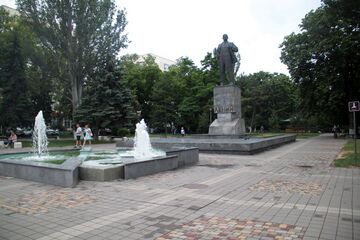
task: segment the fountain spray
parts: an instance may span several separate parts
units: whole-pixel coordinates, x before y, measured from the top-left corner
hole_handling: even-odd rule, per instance
[[[44,119],[42,110],[41,112],[40,110],[35,119],[35,123],[33,133],[33,149],[34,155],[36,155],[39,157],[48,155],[48,148],[47,150],[48,142],[46,132],[46,125]]]

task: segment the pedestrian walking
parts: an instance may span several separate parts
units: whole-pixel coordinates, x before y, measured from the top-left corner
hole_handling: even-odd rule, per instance
[[[77,147],[81,148],[81,137],[83,133],[82,128],[81,128],[79,123],[76,124],[75,137],[76,139],[75,146],[73,147],[77,148]]]
[[[181,131],[180,132],[183,137],[185,136],[185,131],[184,127],[181,127]]]
[[[85,146],[87,140],[89,143],[89,145],[91,145],[93,138],[93,134],[90,127],[89,128],[89,124],[87,124],[85,125],[84,134],[85,134],[84,138],[83,147]]]
[[[338,136],[338,127],[335,125],[334,125],[332,130],[334,135],[334,138],[337,138]]]

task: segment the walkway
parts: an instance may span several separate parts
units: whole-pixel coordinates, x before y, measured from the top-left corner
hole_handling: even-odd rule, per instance
[[[207,239],[360,239],[360,170],[333,168],[329,166],[345,142],[344,140],[334,139],[327,135],[299,141],[259,154],[250,156],[200,154],[200,164],[188,168],[166,172],[133,180],[108,182],[81,182],[76,188],[68,189],[31,182],[13,178],[0,177],[0,239],[39,239],[43,240],[64,239],[90,240],[101,239]]]

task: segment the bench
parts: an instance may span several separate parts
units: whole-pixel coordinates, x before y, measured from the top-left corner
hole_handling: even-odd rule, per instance
[[[14,141],[13,146],[14,149],[21,148],[22,148],[22,142],[15,142]]]

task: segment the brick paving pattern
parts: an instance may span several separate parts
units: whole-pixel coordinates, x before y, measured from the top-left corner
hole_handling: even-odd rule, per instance
[[[279,180],[261,180],[261,181],[252,186],[249,187],[250,190],[259,191],[267,191],[276,192],[291,193],[310,194],[314,194],[316,195],[321,194],[323,190],[323,186],[321,184],[313,183],[308,183],[299,181]]]
[[[160,240],[179,239],[194,240],[203,238],[211,240],[227,239],[229,240],[253,238],[270,239],[302,239],[305,232],[303,227],[297,227],[287,224],[280,224],[269,222],[264,222],[249,220],[242,220],[220,217],[212,217],[210,218],[200,218],[183,225],[180,229],[176,229],[161,236],[155,239]]]
[[[104,239],[115,240],[154,239],[196,239],[200,240],[219,239],[302,239],[307,240],[324,239],[360,239],[360,170],[356,168],[345,169],[332,167],[331,164],[345,142],[343,139],[333,139],[330,134],[298,141],[259,154],[247,156],[212,154],[201,154],[198,165],[125,181],[99,182],[82,181],[74,188],[62,188],[14,178],[0,177],[0,240],[66,240],[96,240]],[[115,146],[103,146],[110,150]]]
[[[46,213],[55,208],[71,208],[79,206],[85,204],[93,203],[96,199],[95,197],[90,195],[78,192],[71,191],[64,189],[51,189],[53,190],[35,192],[27,193],[13,199],[10,198],[6,199],[0,199],[0,208],[2,208],[13,212],[25,214],[31,214]]]

